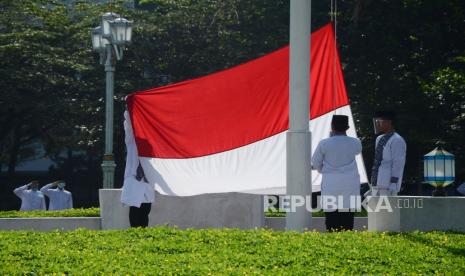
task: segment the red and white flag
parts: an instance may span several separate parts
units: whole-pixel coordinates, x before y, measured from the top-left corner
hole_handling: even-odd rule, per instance
[[[133,157],[128,156],[128,160],[139,160],[148,181],[154,184],[157,191],[163,194],[184,196],[208,193],[239,192],[262,193],[284,193],[286,185],[286,134],[288,130],[289,108],[289,47],[285,47],[270,54],[235,67],[203,77],[131,94],[127,98],[129,115],[126,123],[133,126],[126,128],[128,151]],[[332,114],[346,115],[350,117],[350,128],[347,134],[356,138],[356,134],[331,23],[311,34],[311,111],[309,123],[312,134],[312,152],[321,139],[329,137]],[[312,175],[313,191],[320,191],[321,175],[313,170]],[[362,156],[357,156],[357,163],[362,182],[367,182]],[[134,168],[137,164],[126,164]]]

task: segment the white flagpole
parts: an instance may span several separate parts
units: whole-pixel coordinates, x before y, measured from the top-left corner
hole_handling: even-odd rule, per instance
[[[289,130],[286,137],[287,141],[286,149],[287,153],[287,158],[286,173],[287,181],[286,192],[290,199],[291,212],[287,213],[286,220],[286,229],[290,230],[303,231],[311,228],[311,214],[306,208],[306,204],[300,205],[301,199],[307,199],[311,198],[312,187],[311,184],[311,134],[309,130],[309,120],[310,108],[309,103],[310,93],[310,40],[311,18],[311,0],[290,0],[290,52],[289,115]],[[294,212],[291,211],[296,207]]]

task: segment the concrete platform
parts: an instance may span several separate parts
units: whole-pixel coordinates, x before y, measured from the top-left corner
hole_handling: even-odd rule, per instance
[[[231,228],[250,229],[263,227],[275,230],[285,230],[285,217],[265,217],[263,209],[263,196],[235,193],[227,194],[210,194],[188,197],[176,197],[157,195],[157,201],[153,205],[149,218],[149,226],[167,225],[181,228]],[[368,212],[368,217],[355,217],[354,230],[407,232],[416,230],[425,231],[439,230],[444,231],[451,230],[465,232],[465,197],[435,197],[413,196],[400,196],[396,197],[371,197],[368,201],[368,207],[373,210],[381,206],[377,212]],[[85,228],[95,230],[104,229],[124,229],[129,227],[128,213],[129,209],[120,203],[121,189],[106,189],[100,191],[101,217],[33,218],[0,218],[0,230],[24,230],[49,231],[58,229],[63,230],[73,230],[79,228]],[[324,217],[312,217],[313,230],[321,232],[325,231]]]
[[[84,228],[94,230],[101,230],[101,222],[100,217],[41,217],[39,218],[0,218],[0,230],[28,230],[41,231],[64,230],[74,230],[80,228]]]
[[[394,197],[371,197],[368,201],[368,206],[373,212],[368,212],[368,231],[382,231],[405,232],[418,230],[421,231],[431,231],[435,230],[444,231],[450,230],[455,231],[465,232],[465,197],[445,197],[411,196],[398,196]],[[376,211],[376,206],[381,207]],[[390,209],[384,206],[390,206],[391,210]]]
[[[155,203],[152,204],[152,208],[149,217],[149,226],[165,225],[176,226],[182,229],[187,228],[230,228],[251,229],[259,227],[264,227],[264,215],[263,196],[259,195],[239,193],[229,193],[207,194],[183,197],[161,195],[157,193]],[[121,195],[121,189],[99,189],[100,210],[102,219],[102,229],[124,229],[129,227],[129,208],[122,205],[120,201]]]

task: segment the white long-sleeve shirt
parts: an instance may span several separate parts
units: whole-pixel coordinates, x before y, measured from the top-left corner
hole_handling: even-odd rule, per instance
[[[59,189],[58,188],[54,189],[51,188],[53,184],[51,183],[50,183],[41,188],[40,191],[44,194],[48,196],[50,200],[49,205],[49,210],[58,210],[69,209],[73,208],[72,194],[68,191]]]
[[[21,200],[21,206],[20,210],[22,211],[37,210],[46,210],[46,207],[44,195],[40,191],[36,190],[28,190],[28,185],[24,185],[24,186],[19,187],[14,190],[15,195],[19,197]]]
[[[343,135],[338,135],[325,139],[321,140],[314,152],[312,159],[313,168],[322,173],[324,161],[333,167],[341,167],[347,165],[351,163],[355,160],[355,156],[361,153],[362,149],[361,143],[359,139]]]
[[[378,188],[382,188],[391,190],[399,192],[401,187],[405,163],[406,161],[406,152],[407,148],[405,140],[397,133],[394,133],[392,137],[388,140],[383,150],[383,158],[379,167],[377,181],[376,185]],[[383,135],[379,135],[376,140],[376,147],[379,141]]]

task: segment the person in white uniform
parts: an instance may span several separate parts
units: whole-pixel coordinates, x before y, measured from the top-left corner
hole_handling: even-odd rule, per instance
[[[12,192],[21,199],[21,204],[20,211],[39,210],[46,210],[46,207],[44,195],[38,190],[39,182],[34,180],[27,184],[17,188]]]
[[[371,194],[374,196],[393,196],[397,195],[401,188],[402,181],[405,163],[406,161],[406,152],[407,148],[405,140],[396,132],[394,127],[395,113],[391,111],[380,111],[375,113],[374,122],[375,133],[379,135],[376,139],[375,150],[375,156],[373,164],[371,179]]]
[[[39,190],[46,195],[49,199],[49,210],[58,210],[69,209],[73,208],[72,193],[64,189],[66,183],[62,181],[56,181],[46,185]]]
[[[149,183],[145,176],[143,169],[140,163],[134,137],[129,113],[125,110],[124,115],[125,119],[124,123],[125,135],[125,140],[127,152],[126,165],[124,179],[121,196],[121,201],[123,205],[129,207],[129,221],[131,227],[148,227],[149,223],[149,214],[151,210],[152,204],[155,200],[155,194],[154,185]]]
[[[360,195],[360,178],[355,157],[362,152],[362,146],[359,139],[347,136],[346,132],[349,128],[348,121],[348,117],[343,115],[334,115],[332,119],[331,128],[332,128],[331,137],[326,139],[321,140],[316,149],[312,158],[312,167],[322,174],[321,195],[322,203],[322,207],[325,213],[325,219],[327,231],[349,230],[353,230],[354,218],[354,212],[358,207],[356,197]]]

